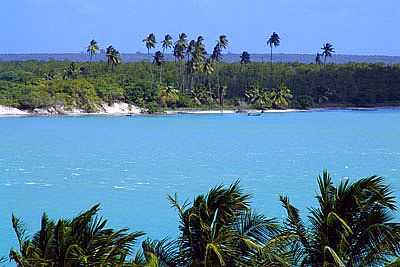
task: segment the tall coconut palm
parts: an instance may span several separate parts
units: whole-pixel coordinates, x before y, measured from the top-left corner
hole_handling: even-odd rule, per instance
[[[222,59],[222,50],[227,49],[228,45],[229,47],[229,42],[226,36],[227,35],[220,35],[217,41],[217,43],[213,50],[213,52],[211,56],[211,58],[215,64],[216,65],[215,70],[217,77],[217,87],[218,97],[220,101],[221,108],[223,108],[223,100],[222,92],[224,91],[220,84],[219,65]]]
[[[280,44],[280,39],[279,35],[275,32],[273,32],[271,36],[269,38],[267,42],[267,44],[270,48],[270,85],[272,88],[272,80],[273,60],[273,47],[278,47]]]
[[[25,229],[20,219],[13,215],[12,220],[12,225],[16,234],[19,246],[18,250],[12,249],[10,252],[10,259],[15,262],[18,267],[57,266],[121,266],[129,254],[137,238],[144,234],[141,232],[128,233],[127,229],[115,230],[106,228],[107,221],[97,216],[99,209],[99,205],[95,205],[94,207],[70,220],[62,219],[55,221],[49,219],[47,215],[43,213],[40,230],[30,239],[27,238]]]
[[[196,41],[192,40],[189,44],[187,51],[188,56],[187,69],[187,73],[189,77],[190,75],[190,83],[189,87],[191,90],[193,86],[194,76],[202,71],[202,69],[204,62],[205,62],[207,53],[205,47],[204,42],[203,44],[204,38],[201,36],[199,36]]]
[[[243,51],[240,57],[240,63],[241,67],[240,68],[242,72],[244,70],[242,69],[248,70],[248,68],[246,66],[245,68],[242,66],[245,66],[252,62],[251,61],[250,55],[247,51]],[[249,77],[249,73],[247,73],[244,77],[246,84],[246,88],[249,87],[249,81],[251,78]]]
[[[238,181],[227,188],[220,186],[213,188],[205,195],[200,195],[196,197],[192,203],[179,204],[176,196],[169,196],[172,206],[176,208],[179,214],[180,221],[179,248],[179,256],[184,264],[182,266],[200,267],[237,266],[288,266],[283,260],[282,254],[278,247],[280,246],[270,246],[266,250],[266,244],[271,244],[278,231],[278,226],[275,220],[266,218],[253,212],[249,208],[249,195],[243,193],[239,186]],[[257,259],[264,263],[257,264]],[[265,254],[261,255],[263,251]]]
[[[214,67],[214,63],[212,59],[210,58],[209,58],[204,62],[203,67],[201,72],[205,74],[206,78],[206,86],[208,86],[209,90],[210,97],[212,97],[212,88],[209,80],[209,76],[213,73],[215,69]]]
[[[117,65],[121,64],[121,57],[119,51],[115,49],[111,44],[108,48],[107,46],[106,54],[108,66],[111,66],[111,70],[114,71],[114,69]]]
[[[154,48],[155,48],[155,47],[157,43],[156,38],[154,33],[150,33],[144,40],[143,38],[143,42],[144,42],[148,52],[148,56],[150,56],[150,50]]]
[[[185,83],[183,71],[183,61],[185,57],[187,46],[188,48],[187,36],[185,33],[181,33],[179,36],[178,40],[175,42],[174,49],[174,53],[175,61],[178,61],[179,67],[179,74],[181,77],[180,88],[183,93],[184,87],[184,83]]]
[[[173,44],[173,37],[172,39],[171,35],[167,34],[166,36],[165,34],[164,40],[162,42],[163,53],[165,53],[165,51],[172,48]]]
[[[310,222],[309,227],[305,225],[299,214],[299,210],[292,205],[287,197],[281,197],[281,202],[287,213],[287,219],[285,223],[285,235],[292,240],[291,245],[297,257],[297,266],[340,266],[347,267],[382,266],[392,257],[398,255],[400,246],[400,224],[392,221],[396,207],[394,195],[381,177],[375,176],[364,178],[352,183],[347,180],[342,180],[338,186],[334,186],[331,177],[325,170],[322,175],[318,177],[319,193],[316,197],[318,201],[318,206],[311,209],[309,217]]]
[[[161,51],[157,51],[153,57],[153,64],[159,67],[159,82],[162,83],[162,69],[164,62],[164,55]]]
[[[87,48],[87,53],[88,53],[90,57],[90,61],[91,63],[93,58],[99,51],[99,46],[97,42],[98,41],[92,40],[91,41]]]
[[[325,43],[321,49],[322,51],[323,49],[322,55],[324,58],[324,65],[326,65],[326,61],[327,57],[332,57],[333,53],[335,52],[332,44],[328,42],[326,44]]]

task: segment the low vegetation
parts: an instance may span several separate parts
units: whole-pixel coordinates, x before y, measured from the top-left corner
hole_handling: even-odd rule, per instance
[[[400,224],[395,220],[396,206],[394,195],[381,177],[373,176],[361,179],[352,183],[343,179],[336,187],[327,171],[318,177],[319,192],[316,197],[318,205],[308,210],[308,220],[304,222],[299,211],[289,200],[288,196],[281,196],[280,201],[288,216],[281,221],[255,212],[250,205],[250,195],[244,193],[237,182],[227,187],[219,186],[212,188],[208,193],[195,197],[193,202],[179,203],[177,194],[167,197],[179,216],[178,237],[174,240],[163,239],[157,241],[149,239],[143,240],[141,250],[134,246],[139,238],[143,236],[143,232],[131,232],[126,229],[117,230],[106,227],[106,220],[98,216],[99,204],[70,220],[65,219],[51,220],[45,213],[42,217],[40,230],[29,238],[20,219],[13,215],[12,222],[19,244],[17,248],[10,251],[10,258],[18,267],[49,266],[136,266],[188,267],[249,266],[260,267],[307,266],[311,267],[330,266],[366,267],[371,266],[398,266],[395,259],[400,254]]]
[[[271,82],[270,70],[269,64],[257,63],[229,64],[219,63],[218,74],[199,73],[191,75],[181,74],[182,68],[179,62],[164,62],[157,75],[155,70],[160,67],[147,62],[120,64],[112,71],[107,62],[80,63],[66,62],[44,62],[30,61],[28,62],[0,62],[0,104],[28,110],[59,105],[68,108],[74,107],[83,109],[89,112],[94,111],[100,102],[110,103],[121,101],[147,108],[163,109],[184,108],[216,108],[220,106],[239,108],[305,108],[329,106],[363,106],[396,105],[400,103],[400,66],[394,65],[366,64],[351,64],[337,65],[329,64],[324,67],[317,64],[274,64]],[[279,101],[274,101],[276,93],[280,94]],[[158,81],[162,72],[162,84]]]

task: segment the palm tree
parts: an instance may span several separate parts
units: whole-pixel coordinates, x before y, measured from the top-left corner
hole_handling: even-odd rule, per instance
[[[92,62],[93,57],[98,53],[99,49],[99,47],[97,41],[93,40],[91,40],[91,41],[87,48],[87,53],[89,54],[90,58],[90,62]]]
[[[166,36],[165,34],[164,40],[162,42],[163,53],[165,53],[165,51],[171,48],[172,48],[173,43],[173,39],[168,33]]]
[[[121,57],[119,51],[115,49],[111,44],[108,48],[107,46],[106,54],[108,67],[109,66],[111,65],[111,70],[114,71],[115,66],[119,65],[121,62]]]
[[[139,251],[131,262],[123,266],[130,267],[130,266],[135,267],[175,267],[182,266],[182,264],[179,260],[179,256],[177,248],[178,246],[177,242],[173,240],[163,239],[158,241],[147,239],[142,242],[142,251]]]
[[[148,56],[150,56],[150,50],[154,48],[155,48],[157,41],[156,43],[156,38],[154,34],[155,33],[150,33],[144,40],[143,38],[143,42],[144,42],[148,52]]]
[[[184,89],[184,83],[185,83],[184,79],[183,70],[183,60],[184,60],[187,47],[188,47],[187,36],[185,33],[181,33],[179,36],[178,40],[175,42],[174,49],[174,53],[175,61],[178,61],[179,65],[179,74],[181,77],[181,81],[180,86],[182,93]]]
[[[202,67],[206,59],[207,51],[206,53],[204,42],[203,44],[204,38],[201,36],[199,36],[196,41],[192,40],[189,44],[187,50],[188,57],[187,68],[187,72],[189,76],[190,74],[190,89],[192,89],[193,85],[193,83],[194,75],[201,72],[202,71]]]
[[[94,207],[70,220],[62,219],[55,221],[49,219],[47,215],[43,214],[41,222],[41,229],[30,239],[27,238],[25,229],[20,219],[12,215],[12,225],[16,234],[19,246],[18,250],[12,249],[10,252],[10,259],[15,262],[18,267],[57,266],[121,266],[129,254],[137,238],[143,235],[142,231],[129,233],[127,229],[115,230],[106,228],[107,221],[97,216],[99,209],[99,205],[95,205]]]
[[[328,42],[326,44],[325,43],[321,49],[322,50],[323,50],[322,56],[324,57],[324,66],[326,65],[326,61],[327,57],[332,57],[332,54],[335,52],[332,44]]]
[[[160,85],[162,82],[162,67],[164,63],[164,55],[161,51],[157,51],[153,57],[153,64],[159,67],[160,70],[159,75],[159,79]]]
[[[291,245],[297,259],[297,266],[341,266],[345,267],[382,266],[391,258],[400,252],[400,224],[392,221],[395,209],[395,198],[389,187],[384,185],[384,181],[381,177],[375,176],[364,178],[351,184],[348,180],[342,180],[336,188],[333,184],[331,176],[325,170],[322,175],[318,177],[319,193],[316,197],[318,201],[318,207],[310,209],[310,226],[306,226],[300,217],[299,210],[292,205],[287,197],[281,197],[281,202],[287,213],[287,219],[285,223],[285,230],[283,235],[291,240]]]
[[[240,57],[240,62],[241,66],[240,69],[242,72],[244,68],[242,67],[247,65],[252,62],[251,61],[250,55],[247,51],[243,51]],[[246,83],[246,88],[249,87],[249,81],[251,78],[249,77],[249,73],[246,73],[245,77],[244,75],[244,79]],[[248,71],[248,69],[246,66],[246,71]]]
[[[290,101],[293,97],[293,96],[290,89],[286,86],[286,85],[282,84],[276,89],[273,89],[270,93],[270,97],[272,104],[273,107],[276,108],[286,108],[289,106],[290,102]]]
[[[187,202],[180,204],[176,196],[168,196],[172,206],[177,209],[180,220],[180,232],[178,240],[180,262],[185,263],[181,266],[201,267],[234,266],[289,266],[282,255],[284,254],[278,245],[279,241],[274,239],[279,232],[279,227],[275,220],[253,213],[249,207],[249,195],[243,193],[237,181],[227,188],[220,186],[212,188],[206,195],[198,195],[191,204]]]
[[[272,72],[273,64],[272,66],[273,58],[273,47],[278,47],[280,44],[280,39],[279,35],[275,32],[273,32],[271,36],[269,38],[267,42],[267,44],[270,48],[270,84],[271,82],[270,86],[272,86]]]
[[[255,108],[263,110],[272,107],[272,103],[269,92],[265,89],[260,88],[256,86],[251,86],[253,87],[248,88],[245,93],[245,97],[248,104],[253,105]]]
[[[250,63],[251,62],[250,55],[247,51],[243,51],[240,57],[241,61],[240,59],[240,64],[245,65]]]
[[[321,58],[321,54],[318,52],[315,59],[315,64],[320,65],[322,64]]]
[[[229,44],[229,42],[226,36],[227,35],[220,35],[217,41],[217,43],[213,50],[213,52],[211,56],[212,61],[216,64],[217,84],[218,92],[218,96],[221,108],[223,108],[223,96],[220,94],[223,93],[223,88],[221,87],[220,80],[218,65],[222,59],[222,50],[227,48]]]
[[[201,72],[205,74],[206,78],[206,83],[209,89],[209,93],[211,97],[212,95],[212,88],[209,80],[209,76],[213,73],[215,69],[214,67],[214,63],[212,59],[210,58],[209,58],[204,62],[203,67]]]
[[[229,43],[229,42],[226,35],[220,35],[217,42],[219,45],[221,49],[226,49],[228,47]]]
[[[179,92],[175,87],[171,86],[166,86],[162,84],[161,83],[158,87],[158,98],[159,102],[162,107],[174,106],[176,103],[179,97]]]

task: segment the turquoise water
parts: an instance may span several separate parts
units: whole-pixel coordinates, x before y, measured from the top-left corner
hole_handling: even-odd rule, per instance
[[[70,117],[0,118],[0,255],[8,255],[9,248],[17,245],[10,224],[11,212],[22,217],[31,234],[39,228],[41,212],[46,211],[52,217],[71,216],[98,202],[102,203],[102,215],[108,218],[111,226],[143,230],[152,238],[177,235],[177,214],[169,205],[166,199],[167,194],[178,192],[181,200],[192,199],[195,194],[204,192],[214,185],[227,184],[239,179],[246,191],[253,194],[253,207],[269,216],[280,217],[284,214],[277,197],[286,193],[301,210],[315,203],[313,197],[316,191],[316,176],[327,167],[337,180],[347,177],[351,179],[375,174],[384,175],[400,197],[400,110],[381,110],[376,111],[337,111],[266,114],[257,118],[238,114],[226,115],[197,115],[121,117]]]

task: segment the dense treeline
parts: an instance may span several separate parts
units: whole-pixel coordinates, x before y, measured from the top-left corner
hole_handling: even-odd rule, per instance
[[[98,104],[102,102],[111,103],[117,101],[122,101],[156,110],[162,108],[199,107],[207,108],[222,105],[233,107],[284,108],[291,107],[302,108],[324,106],[359,106],[396,105],[400,103],[400,65],[366,64],[345,64],[341,65],[329,64],[325,66],[316,64],[273,64],[272,69],[269,64],[253,63],[249,62],[242,64],[230,64],[218,63],[217,71],[186,74],[185,65],[178,62],[165,62],[159,66],[148,61],[118,65],[112,68],[105,62],[80,63],[66,62],[39,62],[35,61],[21,62],[0,62],[0,104],[25,109],[30,109],[60,105],[67,108],[78,107],[90,112],[95,111]],[[271,92],[282,93],[282,90],[273,90],[283,86],[289,89],[285,97],[287,101],[271,103]],[[268,92],[267,99],[263,100],[264,92]]]
[[[19,244],[18,248],[10,250],[10,260],[20,267],[51,266],[63,267],[94,266],[121,266],[200,267],[237,266],[270,267],[296,266],[313,267],[332,266],[349,267],[398,266],[400,260],[394,260],[400,254],[400,224],[393,219],[396,214],[395,198],[389,187],[385,185],[382,177],[372,176],[351,183],[347,180],[342,180],[338,186],[334,185],[328,172],[324,171],[318,178],[319,192],[316,197],[318,205],[308,210],[308,221],[304,223],[299,211],[286,196],[281,196],[280,201],[287,214],[283,221],[273,218],[269,218],[252,210],[250,204],[250,196],[242,191],[237,181],[228,187],[220,186],[213,188],[206,194],[196,196],[192,202],[180,203],[176,194],[168,197],[172,207],[176,209],[179,217],[179,233],[177,239],[173,240],[164,239],[157,241],[149,239],[143,241],[141,249],[133,247],[138,239],[143,236],[144,232],[131,232],[126,229],[114,230],[106,226],[107,221],[98,216],[99,204],[70,220],[66,219],[53,220],[43,213],[40,230],[31,237],[28,236],[21,220],[13,215],[12,222]]]

